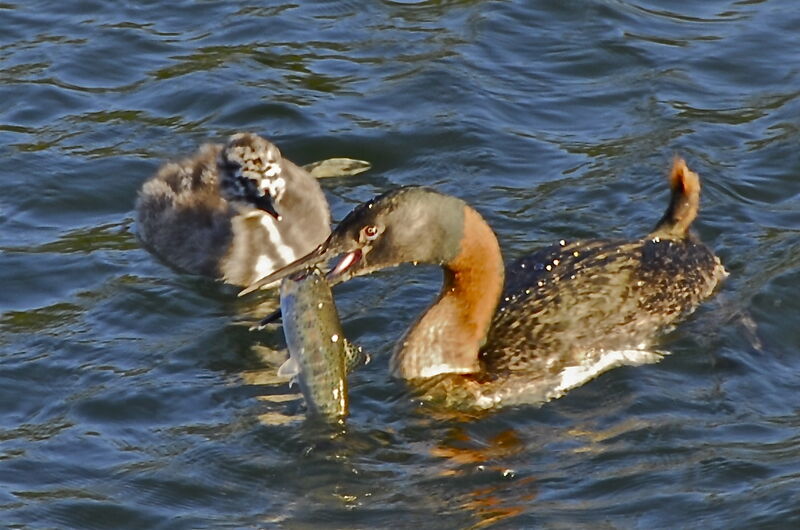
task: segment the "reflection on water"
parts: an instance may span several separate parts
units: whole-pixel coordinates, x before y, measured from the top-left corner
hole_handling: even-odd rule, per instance
[[[256,386],[259,390],[257,398],[265,403],[269,410],[258,415],[259,421],[266,425],[280,425],[295,422],[299,422],[305,419],[305,411],[298,410],[297,404],[303,400],[297,385],[293,385],[284,377],[278,375],[278,369],[288,358],[286,350],[276,350],[260,344],[255,344],[252,352],[258,360],[260,368],[243,371],[240,375],[245,384]],[[287,401],[296,406],[293,414],[285,408]]]
[[[448,469],[440,470],[440,475],[445,477],[463,475],[477,472],[500,476],[507,480],[503,482],[477,485],[470,491],[461,495],[460,508],[471,514],[477,522],[472,528],[482,528],[514,517],[524,512],[527,507],[532,505],[537,495],[535,477],[517,478],[514,470],[497,463],[524,451],[524,444],[515,431],[510,429],[494,435],[482,444],[478,444],[461,428],[455,427],[447,437],[430,451],[433,456],[448,459]]]
[[[0,518],[7,527],[121,528],[320,527],[629,527],[797,527],[800,480],[797,331],[800,239],[798,10],[792,0],[538,2],[426,1],[255,3],[178,1],[170,3],[12,2],[0,3],[0,261]],[[248,327],[277,306],[274,296],[239,301],[228,286],[172,272],[139,247],[132,222],[135,191],[161,163],[239,130],[262,132],[299,164],[340,155],[374,162],[372,173],[322,182],[337,220],[355,205],[393,186],[423,183],[462,197],[483,213],[498,235],[507,260],[563,238],[635,236],[649,230],[665,202],[662,169],[675,153],[683,154],[704,180],[698,233],[720,256],[731,274],[717,298],[669,336],[663,347],[671,353],[658,365],[617,369],[542,407],[520,407],[478,417],[434,413],[387,374],[392,345],[439,289],[438,272],[400,268],[337,287],[336,294],[346,334],[371,352],[373,361],[351,376],[351,415],[345,428],[332,432],[305,420],[302,399],[275,372],[284,359],[279,327],[253,334]]]

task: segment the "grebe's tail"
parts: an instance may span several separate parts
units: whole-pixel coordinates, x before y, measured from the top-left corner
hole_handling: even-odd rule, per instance
[[[672,192],[670,203],[664,215],[650,235],[671,238],[682,238],[686,236],[690,226],[698,214],[701,184],[698,175],[690,170],[683,158],[675,157],[669,176],[669,181]]]

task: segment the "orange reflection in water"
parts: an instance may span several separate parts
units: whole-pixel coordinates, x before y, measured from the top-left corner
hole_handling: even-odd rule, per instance
[[[430,450],[433,456],[448,459],[448,466],[439,473],[442,477],[460,477],[476,471],[500,474],[497,481],[493,484],[476,487],[462,494],[463,501],[459,506],[470,512],[477,521],[472,528],[482,528],[522,514],[536,498],[538,493],[535,477],[517,478],[514,470],[497,462],[522,452],[525,447],[517,432],[512,429],[505,430],[480,443],[471,438],[463,428],[455,428],[445,440]]]

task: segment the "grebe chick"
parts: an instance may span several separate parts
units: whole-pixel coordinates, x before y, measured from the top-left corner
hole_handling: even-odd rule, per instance
[[[662,334],[709,296],[726,273],[718,258],[689,231],[699,206],[700,181],[681,159],[676,159],[669,177],[672,195],[668,209],[653,231],[639,240],[562,241],[515,262],[505,273],[497,239],[481,215],[460,199],[421,187],[405,187],[380,196],[352,211],[315,251],[256,283],[248,290],[334,256],[345,254],[329,275],[341,281],[405,262],[439,264],[444,272],[444,286],[437,299],[410,328],[395,349],[391,363],[393,373],[425,391],[428,397],[445,400],[451,406],[486,408],[522,403],[539,403],[552,399],[613,367],[654,362],[661,356],[649,350]]]
[[[239,133],[231,136],[225,145],[205,144],[192,157],[165,165],[142,186],[136,205],[136,213],[139,237],[147,248],[173,267],[186,272],[218,278],[232,284],[247,285],[306,254],[322,242],[330,232],[330,214],[327,201],[316,179],[306,171],[282,156],[277,147],[257,134]]]

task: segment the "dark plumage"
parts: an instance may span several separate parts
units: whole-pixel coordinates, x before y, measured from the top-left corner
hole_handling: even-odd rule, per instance
[[[654,237],[636,241],[587,240],[554,245],[521,259],[508,269],[507,282],[499,309],[495,315],[481,356],[489,371],[512,370],[539,371],[558,370],[560,365],[588,350],[646,349],[652,347],[659,331],[664,330],[686,313],[692,312],[702,300],[709,296],[724,272],[719,262],[707,247],[688,238],[670,239]]]

